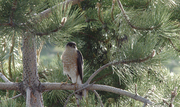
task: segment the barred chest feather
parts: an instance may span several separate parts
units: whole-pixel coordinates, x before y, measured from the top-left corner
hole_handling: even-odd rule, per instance
[[[77,50],[75,49],[66,48],[66,49],[63,53],[61,57],[61,58],[63,62],[63,72],[64,74],[68,74],[69,76],[75,73],[76,75],[77,69]]]

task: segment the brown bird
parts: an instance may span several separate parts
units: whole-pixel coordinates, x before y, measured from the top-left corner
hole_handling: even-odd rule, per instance
[[[63,64],[63,73],[69,77],[71,79],[72,83],[76,84],[79,85],[77,84],[82,84],[83,76],[83,57],[80,51],[77,49],[76,44],[75,42],[71,42],[67,43],[65,50],[62,55],[61,57]],[[83,94],[82,91],[80,92],[75,93],[76,100],[78,105],[79,105],[79,99],[82,99]]]

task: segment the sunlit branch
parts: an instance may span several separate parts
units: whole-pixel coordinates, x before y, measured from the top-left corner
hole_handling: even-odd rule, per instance
[[[11,83],[11,81],[9,81],[0,71],[0,77],[7,83]]]
[[[135,94],[133,94],[125,90],[120,89],[115,87],[105,85],[93,84],[82,84],[80,85],[79,83],[78,87],[75,88],[78,89],[78,90],[71,94],[68,98],[68,99],[76,92],[80,91],[84,89],[89,90],[96,90],[110,92],[117,94],[124,95],[139,101],[143,102],[143,103],[152,105],[154,103],[149,100],[145,98]],[[74,90],[74,85],[69,84],[55,83],[42,83],[42,86],[44,90]],[[67,103],[69,100],[68,101],[67,99],[65,104],[67,104]]]
[[[152,30],[160,27],[162,25],[160,24],[156,26],[153,26],[149,28],[143,28],[134,26],[130,21],[129,17],[126,15],[125,11],[121,2],[119,1],[121,0],[117,0],[118,5],[125,19],[130,27],[134,29],[141,30]]]

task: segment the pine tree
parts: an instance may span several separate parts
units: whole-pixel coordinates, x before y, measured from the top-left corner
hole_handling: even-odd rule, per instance
[[[113,66],[106,69],[95,77],[94,81],[97,83],[110,85],[124,89],[127,89],[128,85],[142,78],[141,75],[147,75],[147,72],[153,71],[153,70],[157,71],[157,67],[164,66],[160,63],[166,61],[171,58],[179,55],[179,18],[178,14],[179,10],[179,2],[174,0],[169,1],[167,0],[159,1],[161,0],[111,0],[113,1],[105,0],[101,1],[93,0],[87,0],[81,3],[82,10],[86,11],[86,17],[87,27],[80,32],[74,34],[71,40],[78,42],[82,52],[86,61],[88,75],[87,77],[93,73],[95,69],[97,69],[107,63],[115,60],[124,61],[133,61],[129,64],[125,64],[118,66]],[[149,58],[144,62],[143,60],[141,63],[141,59],[145,59],[155,51],[155,57]],[[103,92],[101,93],[107,100],[107,96],[109,97],[116,96],[113,94],[108,96],[108,95]]]
[[[113,89],[115,94],[110,94],[106,92],[99,92],[102,97],[103,103],[112,98],[116,100],[115,106],[136,106],[143,105],[143,103],[140,104],[131,99],[121,96],[120,100],[117,89],[119,88],[127,90],[130,92],[135,93],[135,99],[138,95],[138,101],[141,97],[137,94],[149,99],[144,101],[144,106],[153,102],[158,106],[168,106],[172,107],[174,102],[174,106],[179,106],[178,100],[180,99],[179,95],[177,95],[179,88],[178,82],[170,79],[174,78],[168,74],[166,69],[163,65],[163,61],[166,61],[172,57],[177,58],[179,54],[179,36],[180,30],[179,25],[179,10],[180,4],[178,0],[111,0],[86,0],[72,6],[60,6],[56,5],[61,1],[52,2],[49,0],[31,1],[1,0],[0,15],[0,30],[2,44],[1,45],[1,68],[3,68],[3,62],[6,53],[4,50],[7,42],[5,40],[10,41],[11,39],[20,40],[16,38],[23,38],[23,76],[22,89],[12,88],[19,91],[26,97],[26,104],[28,107],[28,101],[31,105],[39,103],[39,106],[43,106],[41,91],[44,92],[43,85],[46,89],[50,89],[53,84],[49,85],[45,83],[40,83],[37,70],[36,51],[36,44],[40,43],[41,40],[51,42],[58,45],[64,45],[68,41],[74,41],[76,42],[84,57],[85,65],[85,77],[84,82],[87,89],[90,89],[90,86],[95,87],[100,90]],[[95,82],[104,85],[91,85]],[[12,74],[9,72],[9,78],[12,79]],[[113,86],[118,88],[111,88],[105,85]],[[33,98],[29,101],[28,100],[28,95]],[[43,11],[50,8],[51,12]],[[34,98],[37,98],[37,102],[33,103]],[[179,77],[174,76],[175,79],[179,80]],[[79,0],[73,0],[73,4]],[[33,92],[34,97],[30,94],[28,94]],[[42,11],[48,13],[46,14],[42,13]],[[163,87],[169,87],[164,90]],[[98,75],[92,73],[95,73],[99,72]],[[5,88],[0,88],[5,90],[8,86]],[[2,73],[5,70],[1,69]]]

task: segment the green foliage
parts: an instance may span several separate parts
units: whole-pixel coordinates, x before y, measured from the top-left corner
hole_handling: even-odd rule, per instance
[[[179,41],[180,27],[179,9],[180,5],[178,0],[120,0],[122,3],[126,14],[128,18],[125,18],[115,1],[113,8],[111,0],[85,0],[78,5],[65,7],[58,6],[52,7],[63,0],[23,0],[17,1],[17,5],[13,8],[15,0],[0,0],[0,63],[1,71],[10,79],[8,68],[13,69],[11,81],[16,81],[17,76],[21,82],[22,78],[22,65],[21,40],[21,36],[27,31],[31,32],[34,35],[38,35],[36,39],[39,47],[41,41],[55,45],[61,46],[66,44],[67,41],[75,41],[79,50],[81,51],[84,57],[84,77],[83,82],[85,82],[93,72],[103,65],[114,60],[132,62],[127,64],[121,64],[109,67],[97,75],[92,81],[101,84],[109,85],[119,88],[128,90],[129,92],[136,93],[149,99],[155,103],[155,106],[168,106],[162,101],[164,100],[169,103],[171,99],[171,92],[176,86],[178,92],[180,91],[179,84],[180,78],[176,75],[172,75],[162,64],[169,59],[177,58],[179,55],[178,51],[180,47]],[[66,76],[63,75],[63,69],[59,53],[53,62],[45,66],[42,59],[38,67],[40,82],[66,82]],[[144,105],[140,102],[129,98],[128,97],[105,92],[98,92],[100,95],[105,106],[110,107],[124,106],[131,107],[136,107]],[[72,91],[53,90],[43,93],[44,105],[49,107],[51,106],[56,107],[64,105],[64,103],[67,97]],[[16,100],[10,100],[6,101],[7,98],[13,96],[14,91],[0,91],[2,103],[0,105],[4,107],[9,106],[26,106],[21,102],[24,102],[23,98],[19,98]],[[84,99],[80,105],[89,107],[100,106],[100,104],[95,95],[90,92],[89,93],[88,99]],[[51,15],[46,18],[38,19],[38,14],[48,8],[52,9]],[[15,67],[9,67],[7,58],[14,55],[15,63]],[[12,53],[8,53],[12,44],[11,40],[14,34],[15,38],[15,45]],[[178,107],[179,105],[180,95],[178,93],[173,104]],[[76,106],[75,99],[73,96],[67,106]],[[13,24],[7,27],[6,24]],[[99,1],[100,6],[96,5]],[[152,56],[153,51],[156,53]],[[67,18],[67,21],[63,20]]]

